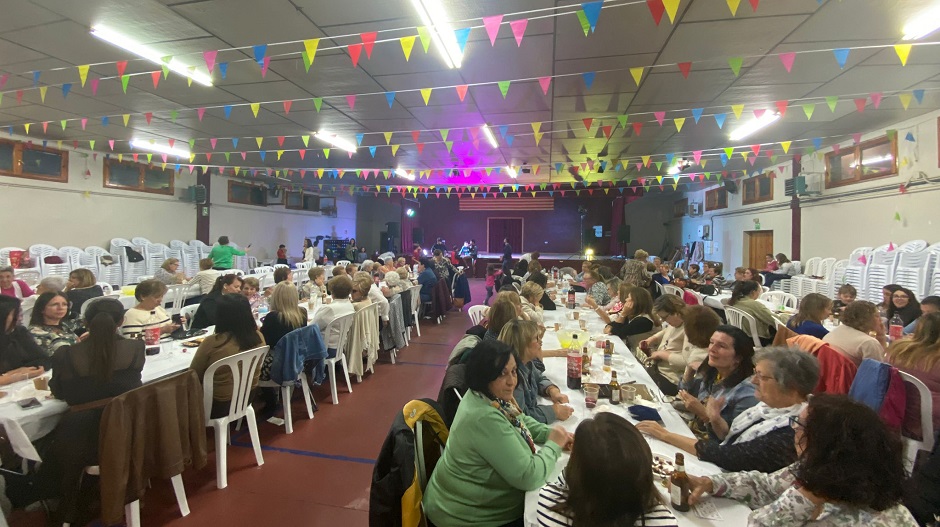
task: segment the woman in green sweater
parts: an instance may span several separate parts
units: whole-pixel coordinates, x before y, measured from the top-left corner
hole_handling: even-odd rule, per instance
[[[209,254],[209,258],[213,260],[213,269],[218,270],[228,270],[233,268],[233,256],[244,256],[250,245],[243,251],[231,246],[228,236],[220,236],[218,240],[218,244],[212,248]]]
[[[513,398],[517,368],[511,349],[501,342],[485,341],[473,349],[467,364],[466,378],[469,389],[461,402],[451,429],[447,446],[431,477],[422,503],[429,520],[437,527],[485,527],[522,526],[525,492],[540,488],[548,479],[562,450],[570,444],[573,437],[560,426],[551,428],[523,414]],[[543,447],[536,452],[536,444]]]
[[[758,299],[762,292],[761,284],[752,280],[746,280],[736,284],[732,291],[732,295],[729,301],[729,305],[754,317],[757,325],[756,331],[763,345],[770,345],[773,339],[777,322],[783,323],[786,321],[779,321],[770,310],[762,303]]]

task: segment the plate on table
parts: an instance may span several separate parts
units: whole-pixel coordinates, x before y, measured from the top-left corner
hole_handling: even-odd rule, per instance
[[[186,341],[181,344],[183,347],[194,348],[198,347],[203,342],[204,338],[197,338],[192,340]]]
[[[662,478],[668,478],[675,472],[675,465],[673,461],[667,457],[657,454],[653,454],[652,471],[655,476]]]

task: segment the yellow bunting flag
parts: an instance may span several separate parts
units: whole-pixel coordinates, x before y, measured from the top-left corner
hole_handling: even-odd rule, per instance
[[[670,22],[674,24],[677,12],[681,0],[662,0],[662,2],[670,19]]]
[[[630,68],[630,72],[638,87],[641,80],[645,69],[644,67],[633,67],[635,68]]]
[[[88,74],[91,65],[78,65],[78,70],[80,78],[81,86],[84,87],[86,83]]]
[[[122,117],[124,126],[127,127],[130,119],[130,114],[123,114]]]
[[[29,134],[30,130],[31,123],[27,123],[23,125],[25,126],[24,127],[26,134]]]
[[[732,105],[731,107],[733,112],[737,119],[740,119],[744,108],[744,104],[740,104],[736,105]]]
[[[911,93],[900,93],[899,96],[900,101],[904,109],[907,110],[912,100],[913,96]]]
[[[303,42],[305,50],[307,54],[307,59],[311,65],[314,61],[315,56],[319,43],[319,39],[308,39]]]
[[[329,148],[325,148],[323,149],[324,157],[329,160],[330,150]]]
[[[535,142],[537,146],[540,142],[540,141],[544,134],[540,132],[537,132],[533,134],[534,136]]]
[[[408,36],[406,37],[402,37],[399,39],[406,61],[410,61],[410,56],[414,46],[416,40],[416,36]]]
[[[308,135],[303,135],[301,136],[302,142],[303,142],[305,147],[309,146],[309,142],[310,136]]]
[[[257,118],[260,108],[260,103],[250,103],[250,106],[253,114],[255,118]]]
[[[784,152],[784,153],[788,153],[789,150],[792,143],[791,141],[784,141],[780,143],[780,144]]]
[[[38,88],[40,93],[41,98],[41,102],[43,102],[44,103],[46,95],[48,88],[47,86],[42,86]]]
[[[746,151],[742,151],[738,153],[743,157],[743,159],[747,162],[750,152]]]
[[[255,138],[257,146],[260,150],[261,145],[263,141],[263,137],[257,137]]]
[[[400,146],[401,145],[396,144],[392,144],[394,145],[391,145],[391,150],[393,157],[397,155],[397,152]]]
[[[647,155],[641,156],[642,158],[643,166],[648,167],[650,166],[651,156]]]
[[[686,120],[686,118],[675,118],[674,121],[675,125],[677,129],[677,132],[681,132],[681,130]]]
[[[898,44],[894,46],[895,51],[899,58],[902,64],[902,66],[906,66],[907,61],[909,56],[912,49],[912,44]]]
[[[277,155],[277,159],[280,160],[284,152],[284,150],[278,150],[276,151]]]
[[[732,16],[736,16],[737,11],[741,0],[727,0],[727,4],[732,15]]]
[[[426,106],[428,105],[430,96],[431,96],[432,88],[425,88],[420,90],[423,99]]]
[[[393,132],[384,132],[383,134],[386,140],[386,144],[389,145],[390,143],[390,139],[392,138]]]

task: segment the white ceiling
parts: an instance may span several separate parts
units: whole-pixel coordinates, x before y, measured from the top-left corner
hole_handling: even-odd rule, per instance
[[[822,136],[827,144],[937,109],[940,104],[940,46],[916,46],[904,68],[890,46],[898,42],[905,19],[937,2],[933,0],[763,0],[755,13],[744,0],[733,18],[724,0],[681,0],[675,23],[655,25],[644,1],[607,0],[595,32],[585,37],[575,14],[577,2],[544,0],[442,0],[456,27],[474,26],[460,70],[446,69],[433,44],[426,55],[419,40],[407,62],[397,39],[414,34],[421,21],[408,0],[0,0],[0,74],[10,74],[0,106],[0,129],[32,123],[31,136],[52,141],[96,141],[96,150],[106,152],[109,138],[116,140],[115,152],[128,152],[130,138],[196,142],[193,152],[213,152],[209,138],[219,138],[210,163],[272,168],[417,169],[541,165],[540,173],[520,175],[519,183],[571,181],[570,175],[549,170],[557,163],[578,164],[595,158],[607,141],[600,126],[614,126],[606,160],[630,159],[630,170],[588,175],[588,181],[636,178],[633,162],[643,155],[663,156],[733,146],[727,135],[737,124],[729,105],[745,104],[743,120],[783,99],[793,101],[784,119],[740,145],[794,140],[795,150]],[[216,62],[229,62],[226,80],[216,68],[213,87],[202,87],[172,73],[154,89],[149,72],[159,68],[88,35],[92,24],[106,24],[204,71],[203,50],[221,50]],[[350,159],[338,149],[325,159],[315,138],[303,161],[295,151],[304,147],[300,136],[319,129],[333,130],[350,139],[364,132],[363,147]],[[310,73],[304,71],[299,42],[269,46],[270,68],[265,78],[252,58],[252,45],[322,38]],[[477,148],[469,131],[483,125],[511,125],[512,147],[501,137],[495,150],[479,135]],[[448,177],[438,172],[418,184],[508,183],[505,173],[487,176]],[[380,32],[370,60],[364,54],[354,69],[346,46],[360,41],[354,34]],[[504,100],[494,82],[569,74],[553,80],[546,96],[535,80],[513,82]],[[102,78],[96,97],[79,85],[77,65],[92,64],[90,78]],[[857,113],[852,99],[874,92],[886,94],[880,108]],[[491,46],[480,17],[505,14],[495,46]],[[896,93],[926,89],[924,102],[903,110]],[[516,44],[507,21],[531,17],[521,47]],[[129,59],[130,87],[124,95],[113,62]],[[831,48],[889,46],[852,50],[845,69],[838,69]],[[618,126],[617,114],[645,123],[639,136]],[[246,161],[237,153],[228,164],[220,153],[233,150],[230,138],[239,137],[238,151],[249,150]],[[32,83],[35,70],[42,71],[40,85],[50,85],[44,104]],[[799,51],[791,74],[786,72],[777,55]],[[728,57],[746,57],[739,77],[728,67]],[[819,103],[811,121],[802,112],[803,98]],[[628,68],[658,66],[646,70],[638,88]],[[381,132],[394,131],[391,143],[402,145],[394,158]],[[454,148],[449,154],[437,129],[449,129]],[[417,89],[442,86],[426,104]],[[530,123],[540,121],[544,136],[536,146]],[[686,80],[674,63],[692,61],[692,72]],[[451,86],[471,84],[463,103]],[[841,97],[835,113],[825,106],[825,96]],[[410,133],[418,129],[425,150],[420,155]],[[723,130],[715,124],[714,113],[730,114]],[[261,160],[254,137],[264,137],[265,162]],[[598,71],[590,90],[580,73]],[[255,119],[247,104],[267,101]],[[661,128],[651,112],[666,111],[666,123]],[[69,97],[62,99],[61,83],[74,83]],[[691,110],[704,107],[704,116],[696,125]],[[360,93],[352,110],[343,96]],[[314,109],[313,97],[325,97],[320,113]],[[383,93],[398,91],[391,109]],[[280,100],[296,100],[286,116]],[[671,120],[687,117],[680,134]],[[738,155],[727,168],[746,168]],[[222,106],[234,105],[230,119],[225,119]],[[209,106],[201,122],[194,109]],[[21,105],[16,102],[15,91],[25,90]],[[341,183],[355,183],[355,175],[346,175]],[[920,42],[940,42],[939,33]],[[121,114],[133,114],[125,129]],[[110,116],[110,126],[102,127],[101,116]],[[594,117],[590,132],[581,122]],[[366,146],[379,146],[374,159]],[[146,112],[153,112],[152,124],[145,123]],[[58,121],[71,119],[63,132]],[[37,123],[49,122],[46,134]],[[208,164],[201,154],[194,163]],[[279,162],[275,152],[287,150]],[[84,131],[79,119],[89,119]]]

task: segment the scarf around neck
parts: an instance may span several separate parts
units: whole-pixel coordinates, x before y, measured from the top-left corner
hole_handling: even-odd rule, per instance
[[[535,453],[535,444],[531,434],[523,421],[520,417],[522,412],[514,401],[506,401],[501,399],[489,400],[489,405],[500,411],[509,421],[512,426],[518,430],[522,437],[529,447],[532,452]]]
[[[790,425],[789,420],[790,416],[799,415],[806,406],[805,402],[782,408],[773,408],[760,401],[758,404],[742,412],[732,423],[722,445],[739,444],[756,439],[773,431]]]

